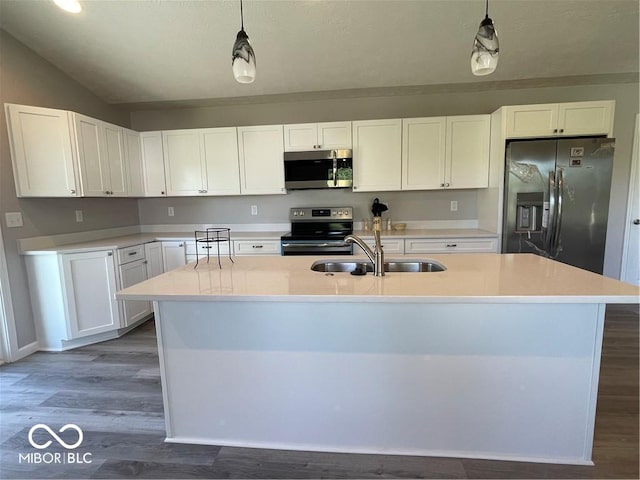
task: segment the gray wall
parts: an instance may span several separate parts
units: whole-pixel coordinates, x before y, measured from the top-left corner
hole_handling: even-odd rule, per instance
[[[331,94],[308,94],[314,100],[304,100],[300,94],[288,98],[280,96],[255,99],[260,103],[180,108],[176,105],[172,108],[132,111],[132,128],[143,131],[169,129],[290,123],[490,113],[505,105],[531,104],[596,100],[616,100],[614,131],[616,142],[605,269],[605,274],[617,278],[620,270],[634,122],[639,100],[637,75],[622,75],[617,77],[567,78],[523,86],[519,83],[468,85],[419,89],[390,89],[380,90],[384,95],[367,97],[331,98]],[[281,197],[238,197],[198,199],[144,199],[139,202],[141,223],[204,223],[242,221],[247,222],[285,221],[288,207],[316,204],[338,205],[342,203],[356,207],[356,218],[363,216],[372,197],[378,196],[390,204],[392,217],[402,220],[476,219],[474,191],[459,191],[363,194],[345,193],[337,195],[327,191],[312,193],[297,192]],[[263,216],[253,217],[247,216],[251,204],[262,206]],[[460,212],[449,212],[449,200],[459,200]],[[171,218],[166,215],[168,205],[176,207],[176,216]]]
[[[0,124],[0,213],[3,224],[2,228],[19,348],[32,343],[36,337],[29,299],[26,273],[23,258],[17,254],[17,240],[21,238],[93,230],[138,224],[137,200],[133,199],[20,199],[16,197],[8,140],[4,107]],[[107,105],[79,84],[0,29],[0,103],[13,103],[71,110],[125,126],[129,126],[129,115],[126,111]],[[23,212],[24,228],[7,228],[4,219],[4,212]],[[83,209],[85,219],[83,223],[75,223],[75,209]]]

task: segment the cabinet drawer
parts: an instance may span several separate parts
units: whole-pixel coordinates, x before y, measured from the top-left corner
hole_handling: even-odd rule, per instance
[[[208,252],[210,256],[211,255],[217,255],[218,251],[218,246],[220,254],[229,255],[229,243],[231,243],[227,241],[219,242],[204,242],[186,241],[186,255],[196,256],[196,254],[200,256],[206,256]]]
[[[139,260],[144,260],[145,258],[144,244],[141,244],[125,248],[120,249],[119,248],[117,252],[118,256],[118,264],[120,265],[128,263]]]
[[[471,253],[475,252],[480,253],[495,253],[497,250],[497,240],[494,238],[449,238],[445,239],[405,239],[405,254],[418,253]]]
[[[381,242],[385,255],[392,254],[397,254],[401,255],[405,253],[405,247],[403,239],[392,239],[381,237]],[[354,243],[354,255],[363,255],[364,253],[358,245]],[[365,242],[371,249],[373,251],[375,247],[375,241],[371,239],[372,240],[365,240]]]
[[[281,243],[279,240],[253,241],[238,240],[234,242],[235,255],[280,255]]]

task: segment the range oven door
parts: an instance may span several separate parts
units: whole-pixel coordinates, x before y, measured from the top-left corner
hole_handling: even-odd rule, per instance
[[[293,239],[281,239],[281,252],[283,256],[300,255],[353,255],[353,248],[352,244],[337,239],[329,240],[315,240],[303,239],[299,240]]]
[[[335,188],[352,188],[353,179],[353,172],[351,150],[328,150],[324,151],[296,152],[285,152],[284,159],[285,188],[290,189],[312,189]]]

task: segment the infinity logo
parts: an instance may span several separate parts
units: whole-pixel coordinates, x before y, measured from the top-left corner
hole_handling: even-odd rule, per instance
[[[41,445],[37,443],[33,440],[33,435],[36,430],[43,429],[49,433],[60,445],[67,449],[75,449],[83,442],[83,432],[76,424],[66,424],[58,431],[61,433],[69,429],[77,431],[78,435],[78,439],[76,443],[72,444],[68,444],[62,440],[47,424],[36,424],[29,430],[28,439],[32,446],[37,449],[42,449],[46,448],[52,444],[52,440],[49,440],[45,443]]]

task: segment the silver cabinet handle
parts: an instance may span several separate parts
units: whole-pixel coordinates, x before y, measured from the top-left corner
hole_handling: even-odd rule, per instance
[[[446,247],[449,248],[453,248],[457,247],[457,244],[446,244]]]
[[[184,246],[182,243],[177,246],[182,247]]]
[[[133,251],[135,252],[129,252],[128,255],[130,256],[137,255],[137,252]]]
[[[256,249],[259,248],[263,248],[263,245],[252,245],[252,248]]]
[[[75,195],[76,194],[76,190],[75,189],[71,189],[70,192],[70,193]]]
[[[640,219],[635,219],[634,221],[633,219],[633,224],[636,225],[640,225]]]
[[[112,253],[111,251],[107,253],[108,256],[112,256],[113,255],[113,251]]]

